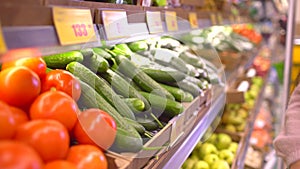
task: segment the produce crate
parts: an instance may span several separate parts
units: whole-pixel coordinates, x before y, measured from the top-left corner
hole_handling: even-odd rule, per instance
[[[152,150],[142,150],[137,153],[121,153],[119,154],[114,152],[108,151],[106,155],[110,168],[114,169],[117,168],[127,169],[136,168],[141,168],[145,166],[151,159],[155,160],[154,156],[159,156],[163,155],[171,150],[183,141],[186,136],[190,133],[194,125],[199,122],[199,121],[203,115],[210,106],[210,104],[206,104],[207,101],[210,100],[210,96],[211,90],[206,90],[202,96],[197,97],[190,103],[183,103],[185,110],[182,114],[171,119],[164,128],[157,132],[152,139],[149,140],[143,147],[149,148],[154,147],[159,147]]]
[[[237,70],[236,69],[240,64],[242,60],[242,54],[240,53],[228,51],[221,51],[223,52],[219,52],[219,56],[221,60],[221,61],[225,66],[225,70],[229,70],[229,71],[233,70]]]

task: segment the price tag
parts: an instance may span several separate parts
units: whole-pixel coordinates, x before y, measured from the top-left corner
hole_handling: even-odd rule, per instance
[[[159,33],[163,32],[163,28],[161,18],[161,12],[157,11],[147,11],[146,14],[146,18],[148,27],[150,34]]]
[[[166,11],[165,14],[165,18],[167,26],[167,30],[170,31],[176,31],[178,30],[177,17],[176,12],[172,11]]]
[[[197,14],[193,12],[191,13],[189,13],[189,21],[192,29],[197,29],[198,27],[198,23]]]
[[[125,11],[112,11],[106,10],[108,11],[102,11],[102,19],[107,38],[109,40],[124,38],[129,37],[128,32],[129,27],[127,19],[127,16]]]
[[[61,45],[66,45],[82,43],[97,41],[94,28],[90,10],[88,9],[77,9],[67,8],[57,7],[53,7],[53,17],[55,26]]]
[[[217,19],[215,14],[211,14],[210,17],[212,26],[213,25],[217,25]]]
[[[222,25],[223,23],[223,17],[221,13],[218,13],[217,17],[218,19],[218,23]]]
[[[0,24],[0,54],[5,53],[7,51],[7,47],[5,42],[2,30],[1,23]]]

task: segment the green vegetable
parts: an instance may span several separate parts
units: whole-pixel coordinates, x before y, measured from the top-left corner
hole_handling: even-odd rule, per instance
[[[119,55],[123,55],[127,57],[128,58],[130,58],[133,53],[127,45],[128,44],[119,44],[115,45],[112,51],[116,54]]]
[[[158,129],[159,127],[158,123],[155,122],[155,120],[147,118],[144,118],[138,117],[137,116],[136,121],[143,126],[146,130],[151,131]]]
[[[81,96],[78,102],[78,104],[84,107],[85,108],[98,108],[106,112],[115,120],[117,127],[117,136],[114,142],[113,146],[116,150],[116,146],[118,148],[120,148],[116,151],[134,152],[140,151],[143,145],[142,140],[140,136],[133,126],[129,125],[127,122],[114,107],[109,104],[106,100],[91,87],[87,84],[82,81],[80,81],[81,89],[82,91]]]
[[[153,79],[158,82],[163,82],[161,83],[168,82],[175,82],[183,80],[186,76],[184,73],[174,70],[166,70],[151,68],[141,67],[142,70]]]
[[[134,80],[134,81],[139,87],[145,91],[150,92],[155,91],[161,95],[163,95],[172,100],[175,100],[173,96],[168,91],[163,88],[155,81],[145,73],[139,69],[136,65],[127,58],[121,55],[119,55],[115,57],[117,62],[119,66],[118,69],[121,73]]]
[[[83,64],[88,67],[88,68],[94,72],[99,72],[97,73],[106,72],[109,68],[109,64],[106,59],[105,59],[99,55],[93,53],[90,57],[90,55],[86,57],[85,58],[85,59]]]
[[[105,80],[98,76],[86,67],[80,63],[76,62],[71,62],[66,67],[68,71],[69,71],[76,76],[81,80],[88,84],[92,87],[95,87],[95,90],[106,99],[109,103],[115,107],[122,116],[132,119],[135,119],[134,115],[130,108],[127,105],[113,90]]]
[[[45,62],[46,62],[47,66],[48,67],[54,69],[65,69],[67,64],[74,61],[81,62],[83,61],[83,55],[78,51],[71,51],[63,53],[59,54],[56,54],[45,56],[42,57]]]
[[[185,61],[185,62],[194,66],[198,68],[203,68],[204,65],[202,61],[201,62],[201,58],[187,51],[183,52],[179,55],[179,59],[180,58]]]
[[[167,90],[175,97],[176,101],[183,102],[191,102],[193,100],[193,96],[189,93],[182,90],[176,87],[170,86],[164,84],[160,84],[161,86]]]
[[[146,130],[145,127],[136,121],[126,118],[123,119],[126,121],[126,122],[137,130],[139,134],[144,134]]]
[[[163,111],[165,115],[169,117],[173,117],[183,112],[184,108],[182,104],[178,102],[162,97],[155,94],[152,94],[144,92],[140,92],[150,103],[153,109],[156,109],[160,111]]]
[[[136,41],[138,42],[133,42],[128,44],[128,46],[131,50],[131,51],[135,52],[140,51],[144,51],[148,49],[148,45],[147,45],[146,41]]]
[[[144,102],[141,100],[137,98],[125,98],[123,99],[126,103],[131,109],[133,112],[140,112],[144,110],[145,106]]]
[[[190,93],[195,97],[199,96],[201,92],[202,93],[203,92],[197,85],[191,82],[186,80],[187,79],[185,79],[181,81],[176,83],[169,83],[170,85],[178,87],[183,90]]]

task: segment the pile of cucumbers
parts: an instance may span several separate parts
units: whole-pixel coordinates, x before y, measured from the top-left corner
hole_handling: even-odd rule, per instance
[[[114,143],[110,149],[116,152],[137,152],[141,150],[144,143],[153,136],[153,131],[160,129],[167,121],[159,121],[162,119],[169,119],[183,112],[184,108],[181,102],[191,102],[205,90],[211,88],[211,80],[205,64],[200,58],[186,50],[179,52],[175,50],[182,47],[180,43],[173,43],[177,41],[170,38],[164,38],[162,44],[155,40],[134,42],[127,44],[119,44],[109,48],[91,48],[78,51],[72,51],[43,57],[48,67],[52,69],[66,69],[77,77],[80,81],[82,92],[78,104],[81,109],[92,108],[98,108],[103,110],[110,114],[114,119],[117,125],[117,135]],[[163,51],[162,53],[167,55],[168,59],[162,58],[159,50]],[[214,67],[210,66],[210,72],[214,72]]]

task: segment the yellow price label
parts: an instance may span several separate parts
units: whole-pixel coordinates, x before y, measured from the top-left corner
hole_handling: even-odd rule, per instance
[[[7,51],[7,47],[4,39],[2,28],[1,23],[0,24],[0,54],[5,53]]]
[[[198,23],[197,14],[194,12],[190,13],[189,14],[189,19],[190,25],[192,29],[197,29],[198,27]]]
[[[167,30],[170,31],[177,31],[178,29],[177,19],[177,15],[176,12],[172,11],[166,11],[165,14],[165,18],[167,26]]]
[[[151,34],[155,33],[159,33],[163,32],[163,29],[161,17],[161,12],[157,11],[147,11],[146,14],[146,19],[149,31]]]
[[[102,11],[102,19],[104,27],[106,34],[107,39],[110,40],[116,39],[129,37],[128,32],[127,32],[129,27],[127,19],[126,11],[118,11],[108,10],[106,11]]]
[[[221,13],[218,13],[217,17],[218,19],[218,23],[222,25],[223,23],[223,17]]]
[[[210,17],[212,26],[213,25],[217,25],[217,19],[215,14],[211,14]]]
[[[53,17],[55,26],[61,45],[68,45],[81,43],[92,42],[97,40],[95,33],[95,32],[92,19],[91,12],[89,9],[77,9],[69,8],[57,7],[53,7]]]

